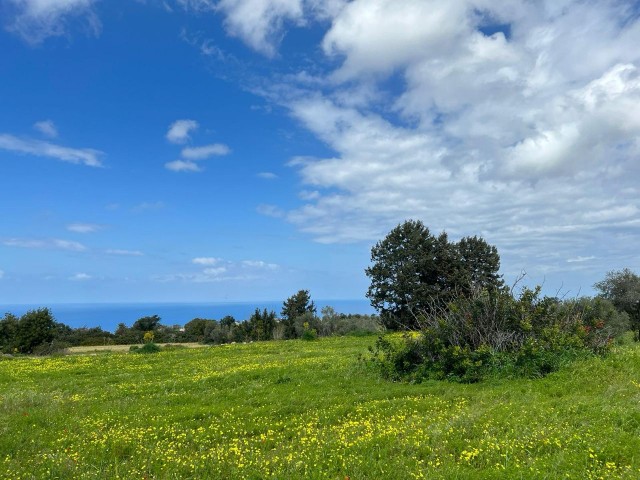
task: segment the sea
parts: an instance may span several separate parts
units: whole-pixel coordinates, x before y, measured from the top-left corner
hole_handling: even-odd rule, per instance
[[[0,305],[0,319],[5,312],[20,316],[30,310],[46,307],[50,309],[57,322],[63,323],[73,328],[88,327],[100,327],[104,330],[114,332],[120,322],[130,326],[139,318],[147,316],[158,315],[163,325],[183,325],[195,318],[202,318],[218,320],[230,314],[238,321],[247,320],[256,308],[272,310],[279,315],[283,305],[282,301],[257,301],[236,303],[224,302],[200,303],[75,303],[42,305],[34,304],[14,304]],[[318,314],[326,306],[332,306],[337,313],[354,314],[371,314],[375,313],[368,300],[321,300],[315,302]]]

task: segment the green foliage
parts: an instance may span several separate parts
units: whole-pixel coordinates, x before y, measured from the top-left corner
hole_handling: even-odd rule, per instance
[[[611,271],[607,273],[605,279],[593,285],[600,293],[601,297],[612,302],[616,309],[627,314],[630,321],[631,327],[635,332],[636,340],[640,341],[640,277],[629,269],[627,268],[619,271]]]
[[[138,331],[142,332],[151,331],[155,330],[160,323],[161,319],[158,315],[154,315],[150,316],[146,316],[139,319],[133,324],[132,329]]]
[[[533,289],[524,288],[517,299],[505,290],[483,291],[471,297],[460,296],[440,311],[419,317],[421,333],[409,334],[395,340],[379,339],[372,351],[371,360],[386,378],[419,381],[426,379],[449,379],[465,382],[476,382],[489,375],[498,375],[536,377],[555,371],[573,359],[607,351],[613,343],[614,338],[624,332],[626,315],[616,312],[610,303],[600,299],[584,299],[564,301],[549,297],[540,297],[540,287]]]
[[[283,307],[281,312],[282,322],[284,326],[284,338],[298,338],[298,333],[296,330],[296,319],[308,313],[315,315],[316,309],[314,302],[310,298],[309,290],[299,290],[297,293],[290,297],[283,303]]]
[[[481,289],[493,290],[502,287],[502,281],[498,273],[500,262],[497,249],[478,237],[465,237],[457,243],[449,241],[446,232],[434,237],[421,221],[406,221],[395,228],[371,249],[371,266],[366,269],[366,274],[372,280],[366,295],[380,314],[386,327],[396,329],[412,329],[416,327],[416,315],[421,312],[429,314],[440,309],[453,299],[461,295],[469,295]]]
[[[375,315],[347,314],[341,313],[337,313],[334,308],[330,306],[325,306],[321,312],[322,316],[318,320],[318,333],[322,336],[342,336],[346,335],[363,336],[378,334],[383,332],[384,328],[379,317]]]
[[[130,352],[134,353],[143,354],[152,354],[160,352],[163,349],[155,343],[151,342],[150,343],[146,343],[140,347],[136,345],[130,347]]]
[[[273,334],[276,324],[276,315],[274,311],[268,312],[266,308],[261,312],[257,307],[254,313],[253,313],[248,321],[248,326],[251,333],[250,336],[252,340],[269,340],[273,339]]]
[[[212,325],[215,320],[204,319],[200,318],[195,318],[184,325],[185,341],[189,341],[198,342],[203,341],[205,337],[205,332],[208,326]]]
[[[34,348],[44,343],[51,342],[54,338],[56,323],[49,309],[45,308],[29,311],[21,317],[16,326],[15,337],[15,347],[21,353],[32,353]]]

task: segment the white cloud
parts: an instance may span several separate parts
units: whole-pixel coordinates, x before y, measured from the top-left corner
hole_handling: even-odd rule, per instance
[[[188,147],[183,149],[181,153],[182,157],[189,160],[199,160],[208,158],[212,156],[221,156],[226,155],[230,153],[229,147],[223,144],[213,144],[204,146],[196,147]]]
[[[109,255],[130,256],[142,256],[145,254],[144,253],[138,250],[113,249],[108,249],[104,252]]]
[[[177,144],[181,144],[185,143],[190,140],[190,133],[198,128],[198,121],[185,119],[183,120],[178,120],[171,124],[167,132],[166,136],[167,140],[173,143]]]
[[[249,268],[262,269],[273,270],[279,268],[278,264],[269,263],[259,260],[246,260],[241,262],[242,265]]]
[[[506,262],[518,271],[523,267],[547,271],[572,262],[600,270],[608,259],[633,258],[640,221],[640,195],[636,180],[640,174],[640,54],[640,20],[629,3],[567,0],[560,3],[508,0],[498,4],[484,0],[355,0],[338,5],[327,14],[331,20],[321,43],[322,51],[338,67],[323,74],[320,62],[297,74],[284,76],[263,96],[288,108],[294,118],[334,152],[325,158],[296,157],[288,163],[299,172],[303,183],[300,207],[287,212],[274,205],[260,204],[256,210],[263,215],[285,218],[321,242],[371,242],[380,238],[404,218],[421,218],[435,233],[445,229],[454,237],[479,234],[498,246]],[[316,19],[308,2],[300,1],[303,15],[282,13],[269,24],[270,32],[282,32],[288,22],[303,27]],[[265,38],[264,29],[257,28],[241,38]],[[279,33],[268,43],[271,49],[278,45]],[[247,16],[244,27],[259,25]],[[565,261],[592,257],[588,262]],[[578,258],[575,252],[594,252]]]
[[[165,168],[172,171],[179,172],[199,172],[203,169],[196,163],[192,161],[186,160],[176,160],[169,162],[165,163]]]
[[[303,23],[303,0],[220,0],[216,7],[226,15],[225,24],[229,33],[240,38],[252,48],[268,56],[274,56],[276,52],[276,47],[281,37],[283,22]]]
[[[43,121],[39,121],[34,124],[33,127],[42,134],[50,138],[55,138],[59,135],[56,127],[53,121],[49,120],[45,120]]]
[[[567,259],[567,263],[578,263],[587,262],[596,258],[595,256],[578,256],[578,257]]]
[[[259,260],[247,260],[239,262],[230,261],[219,258],[211,257],[196,257],[191,260],[192,264],[200,266],[202,269],[195,272],[187,272],[158,275],[153,276],[152,279],[162,282],[173,282],[177,281],[191,283],[228,282],[248,281],[267,278],[269,274],[280,267],[276,264],[270,263]]]
[[[104,228],[102,225],[83,223],[73,223],[66,226],[66,229],[72,232],[85,234],[88,233],[94,233]]]
[[[193,259],[192,258],[192,263],[198,265],[203,265],[208,266],[215,265],[223,261],[221,260],[223,259],[212,257],[197,257]]]
[[[78,242],[60,239],[35,239],[15,238],[12,238],[1,241],[6,246],[23,248],[44,249],[56,249],[80,252],[87,250],[87,247]]]
[[[103,166],[100,159],[102,152],[92,149],[80,149],[61,146],[49,142],[26,138],[22,139],[9,134],[0,134],[0,149],[18,153],[43,157],[48,157],[76,164],[83,164],[88,166],[97,167]]]
[[[73,275],[74,276],[69,277],[69,280],[76,281],[85,281],[89,280],[93,278],[92,276],[85,273],[80,272]]]
[[[85,21],[91,33],[95,35],[100,34],[101,24],[93,9],[96,0],[8,0],[15,8],[15,17],[7,29],[19,35],[27,42],[35,45],[40,43],[49,37],[65,35],[70,21],[77,17]]]
[[[5,272],[2,270],[0,270],[0,278],[1,280],[4,276]]]

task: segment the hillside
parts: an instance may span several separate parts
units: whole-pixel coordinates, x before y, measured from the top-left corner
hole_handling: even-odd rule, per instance
[[[309,342],[281,341],[168,351],[153,355],[99,354],[46,358],[20,358],[0,360],[0,478],[102,478],[238,478],[397,479],[420,478],[640,478],[640,347],[619,347],[605,359],[593,358],[539,380],[495,380],[470,386],[436,381],[417,385],[384,382],[357,359],[375,339],[346,337]]]

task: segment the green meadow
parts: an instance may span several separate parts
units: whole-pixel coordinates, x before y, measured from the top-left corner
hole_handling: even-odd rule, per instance
[[[473,385],[431,381],[420,384],[392,383],[382,380],[376,371],[358,359],[376,337],[341,337],[307,342],[299,340],[262,342],[193,349],[173,349],[150,355],[108,353],[40,358],[9,358],[0,360],[0,479],[263,479],[477,479],[640,478],[640,349],[638,345],[616,346],[609,355],[581,360],[542,379],[494,379]]]

